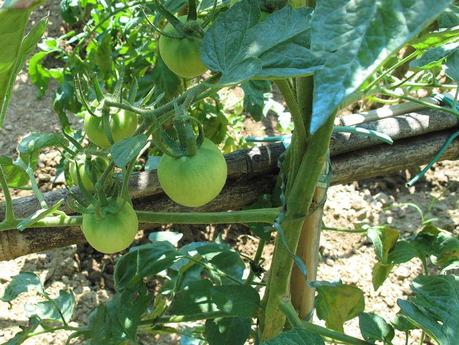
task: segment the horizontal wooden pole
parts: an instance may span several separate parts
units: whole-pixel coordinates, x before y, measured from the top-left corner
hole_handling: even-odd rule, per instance
[[[437,152],[453,131],[452,129],[440,131],[426,132],[425,125],[419,125],[414,133],[424,133],[413,137],[407,137],[408,131],[399,130],[400,136],[392,146],[385,144],[376,145],[371,142],[355,144],[362,138],[342,137],[333,142],[336,149],[332,149],[332,163],[333,171],[332,184],[348,183],[367,178],[386,175],[403,169],[428,163]],[[236,210],[255,202],[260,195],[270,193],[274,185],[277,171],[277,159],[284,150],[282,144],[274,144],[246,150],[237,151],[226,156],[229,169],[229,180],[222,193],[212,202],[196,210],[209,211]],[[63,228],[42,229],[27,229],[22,232],[11,230],[0,232],[0,260],[8,260],[19,256],[77,243],[83,243],[84,239],[79,228]],[[143,172],[133,176],[130,181],[130,189],[137,210],[181,212],[191,210],[175,204],[162,194],[155,172]],[[15,200],[15,209],[18,217],[25,217],[34,212],[40,206],[32,196]],[[416,123],[436,123],[440,128],[444,125],[432,117],[437,116],[417,114],[410,114],[410,119],[417,118]],[[459,142],[454,142],[440,159],[454,159],[459,156]],[[46,199],[50,204],[66,196],[65,190],[56,190],[45,194]],[[401,129],[400,123],[409,124],[405,114],[395,126]],[[336,148],[338,144],[356,148],[350,151]],[[367,124],[371,126],[382,126],[381,121],[391,120],[390,118]],[[451,128],[457,124],[453,122],[449,122]],[[365,148],[356,149],[361,146]],[[445,119],[450,118],[449,114]]]
[[[379,131],[388,135],[396,142],[402,139],[420,136],[424,134],[437,132],[458,126],[458,120],[449,114],[428,110],[423,110],[413,113],[406,114],[391,118],[387,118],[362,124],[362,128]],[[228,167],[228,175],[230,179],[270,173],[277,171],[277,159],[284,150],[282,143],[268,145],[234,152],[226,155]],[[378,140],[368,138],[364,136],[341,133],[337,133],[333,135],[330,149],[332,157],[342,154],[380,145]],[[163,194],[155,171],[132,174],[129,187],[133,199],[140,199],[156,195]],[[40,205],[34,196],[19,198],[14,201],[15,214],[19,217],[26,217],[39,209]],[[63,189],[57,189],[45,194],[45,200],[51,205],[67,197],[67,191]],[[4,218],[4,208],[0,203],[0,219]],[[70,212],[64,205],[63,211]]]

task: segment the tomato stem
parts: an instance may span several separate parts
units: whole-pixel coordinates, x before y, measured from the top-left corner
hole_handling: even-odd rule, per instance
[[[163,16],[167,19],[167,20],[174,28],[180,35],[185,36],[185,27],[183,23],[177,18],[165,7],[162,4],[159,0],[155,0],[155,3],[157,11]]]
[[[198,149],[196,139],[191,122],[190,117],[186,111],[183,106],[176,106],[175,127],[180,144],[180,146],[185,155],[191,157],[196,155]]]
[[[188,14],[187,21],[193,20],[194,22],[197,18],[197,11],[196,0],[188,0]]]
[[[15,222],[15,218],[13,204],[12,198],[10,193],[4,172],[2,165],[0,163],[0,186],[3,191],[4,196],[5,200],[5,207],[6,211],[5,214],[5,218],[3,222],[5,224],[11,224]]]
[[[231,224],[235,223],[244,224],[259,223],[272,224],[274,220],[279,212],[279,208],[265,208],[263,209],[253,209],[240,211],[204,212],[163,212],[135,211],[138,217],[139,223],[150,224]],[[34,228],[52,228],[68,226],[80,226],[82,223],[82,216],[71,216],[63,214],[56,216],[52,216],[46,217],[32,224]],[[24,219],[17,219],[8,224],[4,223],[0,223],[0,231],[3,231],[15,229],[17,225]]]

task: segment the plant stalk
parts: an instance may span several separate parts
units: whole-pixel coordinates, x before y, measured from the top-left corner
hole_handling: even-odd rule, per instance
[[[160,224],[228,224],[239,223],[243,224],[258,223],[264,223],[269,224],[273,223],[279,212],[279,208],[267,208],[263,209],[256,209],[228,212],[160,212],[136,211],[138,217],[139,223]],[[70,226],[80,226],[82,223],[82,216],[70,216],[63,214],[44,218],[32,224],[34,228],[50,228]],[[13,230],[23,219],[17,219],[10,223],[0,223],[0,231]]]
[[[12,198],[10,193],[6,179],[6,175],[5,174],[2,166],[0,164],[0,188],[1,190],[2,188],[5,201],[5,218],[3,222],[3,223],[8,224],[12,224],[15,220],[15,218]]]
[[[319,252],[320,236],[322,224],[323,208],[323,201],[326,197],[327,187],[317,187],[313,199],[313,204],[322,206],[316,208],[314,212],[310,214],[306,217],[303,225],[299,242],[296,253],[303,261],[307,268],[308,275],[306,280],[302,273],[295,267],[293,268],[290,288],[293,305],[298,312],[301,319],[309,319],[312,313],[314,307],[315,289],[308,286],[307,282],[316,281],[319,256]]]
[[[260,317],[261,341],[276,337],[283,329],[285,322],[285,316],[281,311],[278,303],[281,298],[290,294],[290,281],[293,264],[293,260],[291,256],[291,250],[296,251],[300,237],[305,217],[310,207],[320,175],[328,157],[328,150],[334,122],[334,116],[330,116],[326,123],[313,135],[309,138],[308,145],[292,187],[287,196],[287,211],[281,225],[284,229],[286,246],[277,236],[267,288],[264,299],[264,309]]]

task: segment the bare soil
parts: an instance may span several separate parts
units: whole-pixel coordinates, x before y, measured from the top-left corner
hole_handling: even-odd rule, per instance
[[[413,208],[402,206],[406,203],[414,203],[427,211],[426,216],[437,218],[435,224],[458,235],[459,214],[457,192],[459,185],[459,164],[455,162],[442,162],[428,173],[426,179],[413,188],[404,187],[407,172],[402,172],[398,175],[332,187],[328,190],[328,198],[325,208],[324,224],[328,227],[342,229],[354,229],[357,224],[389,224],[399,229],[402,237],[412,235],[420,226],[420,216]],[[48,292],[55,296],[61,288],[72,288],[79,303],[72,322],[75,326],[87,323],[89,313],[98,303],[106,300],[113,294],[113,282],[111,277],[116,256],[100,255],[86,245],[73,246],[25,256],[15,260],[0,262],[0,295],[16,273],[29,271],[37,273],[45,284]],[[324,230],[321,240],[321,259],[318,276],[319,280],[341,280],[346,283],[358,285],[365,293],[366,311],[373,311],[391,321],[398,309],[396,302],[398,298],[406,299],[410,294],[409,284],[421,271],[420,263],[415,261],[399,266],[379,290],[375,292],[371,284],[371,269],[376,260],[373,248],[367,236]],[[26,73],[21,73],[16,82],[13,99],[4,129],[0,129],[0,154],[14,154],[16,142],[30,130],[39,131],[58,130],[58,121],[52,110],[51,93],[41,99],[36,98],[37,92],[28,80]],[[217,231],[223,231],[224,238],[242,253],[251,256],[255,253],[257,242],[248,229],[237,227],[216,228],[209,226],[205,228],[190,227],[185,233],[184,242],[211,239]],[[25,293],[11,304],[0,302],[0,343],[6,342],[27,323],[24,307],[39,300],[35,293]],[[55,168],[61,158],[57,151],[45,151],[40,157],[40,171],[36,173],[43,191],[60,187],[54,182]],[[44,335],[29,340],[24,344],[47,344],[60,345],[65,344],[67,334],[63,332],[53,335]],[[50,1],[41,13],[52,12],[50,35],[55,35],[61,30],[58,17],[58,1]],[[156,340],[146,336],[141,344],[177,344],[176,337],[162,337]],[[264,268],[269,268],[273,247],[271,242],[264,250]],[[346,323],[345,330],[353,335],[360,336],[356,320]],[[398,333],[394,345],[404,344],[404,338]],[[26,195],[29,191],[15,191],[15,197]]]

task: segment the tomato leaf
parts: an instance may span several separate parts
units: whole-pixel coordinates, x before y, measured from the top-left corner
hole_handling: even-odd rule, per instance
[[[208,319],[205,324],[204,334],[209,345],[244,345],[250,335],[251,329],[251,318],[218,318],[216,319]]]
[[[136,286],[141,282],[142,278],[149,276],[153,276],[170,267],[173,263],[179,254],[175,247],[168,242],[155,242],[134,248],[127,254],[123,255],[117,262],[115,267],[114,278],[115,285],[117,290],[120,291],[130,287]]]
[[[244,92],[244,103],[243,101],[244,110],[248,112],[252,117],[256,121],[261,121],[264,115],[263,113],[265,101],[265,94],[271,91],[271,83],[267,81],[261,80],[251,80],[242,82],[242,88]]]
[[[419,58],[415,60],[410,62],[410,67],[424,70],[428,70],[437,67],[441,67],[445,59],[451,54],[459,47],[459,43],[452,43],[439,47],[433,48],[428,50]]]
[[[144,287],[135,291],[125,291],[121,293],[117,293],[105,304],[101,304],[90,314],[89,331],[91,345],[97,345],[101,344],[108,345],[117,345],[125,342],[128,338],[132,341],[136,341],[136,331],[141,317],[146,311],[151,298],[147,293]]]
[[[459,51],[457,48],[454,52],[447,57],[446,66],[446,74],[457,83],[459,84]]]
[[[66,322],[69,322],[73,315],[74,310],[76,302],[74,294],[70,291],[60,290],[58,297],[54,299],[36,303],[37,304],[26,304],[25,310],[27,317],[37,316],[43,320],[47,320],[62,321],[61,314]]]
[[[255,77],[260,78],[281,78],[312,74],[316,70],[321,68],[322,60],[308,48],[311,12],[306,8],[295,10],[288,6],[272,14],[264,22],[259,22],[260,10],[257,1],[244,0],[237,3],[224,13],[220,15],[214,23],[205,34],[201,54],[204,64],[211,70],[222,73],[221,84],[232,84]],[[234,30],[235,26],[239,30]]]
[[[42,285],[38,276],[33,273],[27,272],[23,272],[13,277],[11,281],[6,288],[3,295],[0,299],[5,302],[10,302],[16,298],[21,294],[29,291],[33,289],[41,292],[43,289]]]
[[[389,275],[394,265],[390,264],[385,264],[380,262],[376,262],[372,270],[372,284],[375,291],[378,290],[381,285],[382,285]]]
[[[359,316],[359,326],[361,333],[365,340],[373,343],[379,340],[385,343],[389,344],[394,337],[395,333],[393,327],[386,322],[383,318],[373,313],[361,313]]]
[[[319,335],[312,333],[306,331],[302,329],[294,329],[282,332],[281,334],[274,338],[270,340],[263,342],[262,345],[287,345],[285,344],[294,345],[325,345],[324,341]]]
[[[193,257],[195,261],[200,261],[208,267],[205,271],[197,262],[193,265],[198,269],[198,276],[205,272],[214,283],[223,284],[235,284],[235,281],[242,282],[242,279],[245,266],[239,254],[233,250],[226,244],[199,242],[194,242],[184,246],[179,250],[182,254]],[[178,271],[191,260],[185,257],[177,261],[170,269]],[[184,273],[180,279],[183,286],[192,279],[196,272],[190,271]],[[233,279],[228,278],[227,275]]]
[[[379,226],[375,227],[371,227],[367,232],[368,236],[371,240],[375,248],[375,252],[378,259],[384,264],[389,263],[388,260],[389,251],[393,248],[397,241],[399,237],[399,231],[391,227],[387,226]]]
[[[7,8],[5,3],[4,8],[0,8],[0,42],[2,42],[2,48],[0,54],[0,127],[2,127],[6,114],[11,96],[11,91],[18,73],[24,64],[26,57],[30,54],[45,31],[47,24],[47,20],[43,19],[35,25],[27,36],[23,38],[26,26],[31,11],[30,4],[27,8],[18,9],[14,8],[14,4],[10,4],[13,8]]]
[[[313,113],[310,131],[314,134],[340,106],[344,103],[386,59],[408,41],[412,39],[451,4],[452,0],[433,0],[419,1],[413,0],[398,2],[396,7],[391,0],[372,1],[362,0],[319,0],[317,4],[312,21],[311,49],[316,52],[322,52],[322,56],[327,57],[324,67],[315,74]]]
[[[249,318],[253,317],[260,306],[260,301],[258,293],[254,288],[245,285],[215,286],[208,280],[194,281],[177,293],[169,311],[172,315],[189,315],[202,316],[202,319],[206,319],[211,315],[217,314],[221,316],[236,317],[245,317]]]
[[[124,168],[133,160],[138,156],[147,143],[148,138],[145,134],[141,134],[136,136],[130,137],[114,144],[111,149],[111,151],[114,163],[120,168]]]
[[[334,282],[316,281],[309,284],[316,289],[318,294],[316,301],[317,315],[321,320],[325,320],[327,327],[331,328],[338,331],[343,332],[343,323],[352,319],[360,314],[364,310],[365,304],[363,292],[358,287],[351,285],[347,285],[340,282]]]
[[[28,135],[22,139],[17,148],[18,152],[22,155],[24,154],[28,155],[31,154],[36,153],[40,150],[46,147],[64,147],[68,146],[68,142],[66,138],[62,135],[58,133],[45,133],[33,132]]]
[[[18,345],[23,344],[40,325],[41,320],[37,317],[33,317],[31,318],[30,318],[27,327],[19,326],[22,330],[20,332],[16,333],[14,337],[8,340],[8,342],[1,344],[4,345]]]
[[[0,156],[0,164],[2,168],[5,175],[8,186],[14,188],[19,188],[27,186],[29,183],[29,177],[26,172],[22,169],[16,166],[11,158],[4,156]]]
[[[415,279],[412,284],[412,290],[416,295],[408,300],[398,300],[398,304],[403,315],[413,324],[422,329],[440,345],[452,345],[457,344],[457,340],[459,336],[459,319],[457,316],[459,313],[459,277],[451,275],[446,276],[421,276]]]

